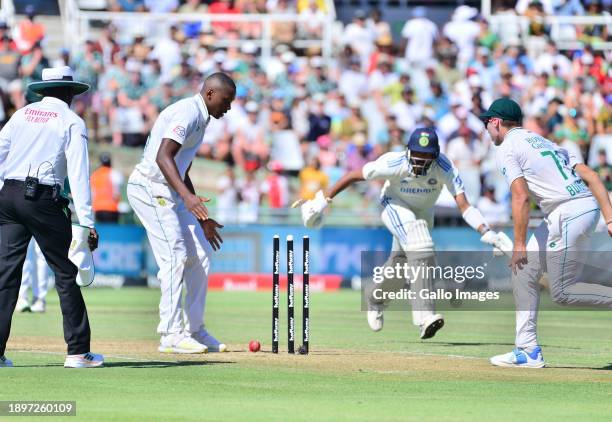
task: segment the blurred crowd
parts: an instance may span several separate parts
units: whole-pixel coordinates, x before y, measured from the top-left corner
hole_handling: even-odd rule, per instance
[[[86,119],[95,142],[112,142],[115,146],[144,147],[148,133],[159,112],[169,104],[198,92],[204,76],[217,70],[229,73],[237,83],[237,99],[224,118],[210,121],[199,156],[226,163],[228,172],[218,181],[218,206],[222,221],[256,222],[261,206],[284,211],[296,197],[308,198],[336,181],[345,172],[356,168],[388,151],[402,151],[412,130],[420,126],[436,127],[443,151],[461,171],[470,201],[478,205],[493,223],[507,222],[508,189],[495,168],[492,146],[478,116],[497,96],[510,96],[521,103],[525,115],[524,126],[583,156],[612,190],[612,51],[597,48],[599,42],[611,42],[606,25],[571,26],[581,47],[561,51],[555,43],[549,30],[534,14],[599,14],[609,8],[609,1],[519,1],[514,8],[502,9],[498,12],[530,17],[528,36],[509,24],[496,29],[473,8],[460,5],[442,27],[429,20],[427,7],[416,7],[397,35],[379,10],[356,10],[352,20],[336,34],[337,54],[329,61],[317,49],[295,50],[290,42],[297,37],[320,37],[326,14],[323,0],[199,1],[109,0],[109,10],[168,12],[245,13],[294,13],[312,17],[300,23],[279,23],[273,29],[274,55],[264,62],[256,40],[262,35],[259,25],[248,23],[177,23],[165,28],[106,26],[74,56],[64,49],[56,63],[47,61],[41,42],[45,28],[37,24],[33,10],[15,29],[0,25],[0,121],[5,122],[12,111],[24,104],[24,87],[29,81],[38,79],[44,66],[67,63],[75,69],[78,78],[94,88],[75,102],[75,110]],[[366,204],[376,200],[378,186],[358,186]],[[220,40],[244,40],[235,47],[216,48]],[[437,205],[451,207],[453,200],[444,194]],[[38,29],[23,31],[22,24]]]

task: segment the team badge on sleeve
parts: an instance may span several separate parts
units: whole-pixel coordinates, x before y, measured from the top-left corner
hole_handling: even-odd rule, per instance
[[[173,130],[173,134],[174,133],[182,138],[184,138],[186,134],[186,129],[182,126],[178,125],[180,126],[176,126]]]

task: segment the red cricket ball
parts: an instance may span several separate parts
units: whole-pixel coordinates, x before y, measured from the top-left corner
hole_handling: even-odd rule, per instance
[[[252,352],[257,352],[260,350],[261,346],[260,342],[255,340],[253,340],[249,342],[249,350]]]

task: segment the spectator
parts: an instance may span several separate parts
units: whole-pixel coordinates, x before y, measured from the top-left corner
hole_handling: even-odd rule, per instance
[[[375,8],[370,11],[368,19],[366,21],[366,26],[370,31],[372,35],[372,39],[376,40],[387,39],[391,39],[392,35],[391,28],[390,24],[382,19],[382,13],[380,9]]]
[[[546,132],[542,135],[547,136],[548,132],[549,133],[553,131],[558,125],[562,124],[563,120],[563,116],[559,112],[560,108],[563,104],[563,102],[559,97],[555,97],[548,105],[546,112],[546,118],[545,125]]]
[[[438,36],[438,31],[437,27],[433,22],[426,18],[426,8],[422,6],[414,8],[412,14],[412,18],[405,23],[401,32],[404,41],[401,48],[404,52],[407,68],[415,67],[423,67],[430,61],[433,56],[433,46]]]
[[[580,0],[558,0],[555,9],[554,14],[558,16],[574,16],[576,15],[581,16],[585,14],[585,10]]]
[[[39,45],[45,35],[45,28],[42,24],[35,22],[36,11],[34,5],[27,5],[25,9],[25,18],[19,23],[15,37],[15,41],[20,51],[26,53],[33,49],[35,45]]]
[[[179,0],[144,0],[145,8],[149,11],[153,13],[172,13],[178,10],[179,4]]]
[[[470,203],[476,203],[480,195],[480,188],[481,184],[480,177],[480,165],[485,156],[486,152],[485,148],[478,137],[477,133],[470,129],[467,118],[467,114],[460,116],[458,129],[449,135],[449,140],[446,149],[446,155],[454,164],[459,171],[464,182],[465,192],[467,198]]]
[[[597,164],[593,169],[600,177],[606,188],[610,192],[612,192],[612,167],[611,163],[607,159],[607,154],[605,149],[598,150],[597,159]]]
[[[353,21],[345,27],[342,37],[343,45],[350,46],[351,50],[357,54],[360,60],[360,66],[364,67],[367,62],[367,60],[374,49],[374,39],[372,34],[366,26],[366,13],[362,10],[359,9],[354,12]]]
[[[202,0],[186,0],[186,2],[179,7],[178,12],[181,13],[206,13],[208,10],[208,6],[202,3]]]
[[[480,32],[478,36],[477,41],[478,46],[486,48],[490,51],[494,51],[499,44],[500,40],[498,35],[491,30],[488,21],[483,17],[479,17],[478,21],[480,28]]]
[[[149,57],[152,59],[157,59],[161,65],[162,76],[163,80],[171,80],[173,68],[181,63],[181,48],[177,39],[179,35],[179,28],[173,24],[169,30],[169,36],[157,41]]]
[[[315,56],[310,59],[310,66],[312,70],[307,77],[306,84],[304,87],[310,93],[314,95],[320,93],[325,94],[336,88],[336,85],[328,76],[323,58],[319,56]]]
[[[326,19],[326,13],[319,8],[316,0],[310,0],[308,3],[308,7],[300,11],[298,15],[304,19],[300,24],[299,29],[299,33],[302,38],[310,39],[311,38],[321,38],[322,36],[323,25]]]
[[[11,47],[11,40],[9,36],[5,34],[0,39],[0,89],[6,91],[9,83],[18,78],[21,59],[21,55]]]
[[[102,74],[103,70],[103,63],[102,56],[96,44],[93,40],[87,40],[84,49],[76,53],[71,63],[66,63],[66,65],[71,65],[74,70],[75,77],[79,80],[90,85],[95,90],[98,85],[98,76]]]
[[[100,167],[94,171],[91,175],[92,205],[96,222],[101,223],[118,223],[120,214],[119,211],[119,205],[121,198],[121,189],[124,183],[124,179],[121,173],[112,167],[111,157],[109,153],[104,153],[99,156],[100,163]]]
[[[349,172],[359,170],[368,162],[375,160],[373,149],[367,142],[367,138],[364,132],[358,132],[353,135],[351,142],[347,148],[346,154],[345,171]]]
[[[352,56],[350,59],[350,67],[343,70],[339,79],[338,86],[339,91],[346,99],[348,103],[355,103],[360,101],[360,98],[363,93],[367,92],[367,77],[361,70],[361,60],[356,56]]]
[[[318,190],[325,190],[329,184],[329,177],[321,170],[319,158],[315,156],[310,159],[308,166],[302,169],[299,174],[300,184],[300,198],[305,199],[312,199]]]
[[[309,129],[306,139],[311,142],[315,142],[319,136],[324,135],[329,133],[331,128],[331,118],[325,114],[324,107],[324,102],[325,98],[322,94],[318,94],[313,98],[311,111],[308,117]]]
[[[114,140],[115,144],[119,144],[127,146],[136,147],[144,146],[146,142],[146,131],[145,122],[143,117],[149,98],[145,95],[147,90],[142,81],[140,70],[140,63],[133,61],[126,63],[126,69],[128,73],[128,79],[121,85],[117,95],[117,99],[118,107],[115,112],[115,123],[116,123]]]
[[[289,183],[287,177],[283,175],[283,165],[279,162],[275,161],[270,163],[269,167],[271,171],[266,177],[261,186],[262,199],[266,199],[268,207],[274,209],[284,209],[288,208],[290,195],[289,188]]]
[[[459,59],[459,66],[463,68],[474,57],[474,52],[475,40],[480,36],[480,25],[473,20],[478,15],[478,10],[468,6],[462,5],[455,10],[452,16],[451,21],[445,24],[443,31],[444,35],[454,42],[457,46],[459,50],[458,61]]]
[[[549,41],[547,45],[546,50],[543,54],[539,55],[534,65],[534,69],[536,73],[543,73],[554,74],[554,67],[558,67],[558,74],[564,79],[570,76],[572,68],[572,63],[567,57],[559,52],[554,41]]]
[[[145,12],[145,4],[144,0],[109,0],[110,10],[116,12],[124,11],[127,12]]]
[[[405,87],[402,93],[402,99],[391,107],[390,112],[394,115],[399,126],[404,132],[412,132],[417,122],[421,119],[422,111],[422,106],[419,104],[414,102],[414,93],[411,87]]]
[[[238,191],[236,185],[235,173],[232,167],[228,166],[225,174],[218,179],[217,186],[218,193],[216,197],[217,203],[216,219],[222,224],[230,223],[234,223],[238,221]]]
[[[245,107],[247,114],[247,119],[240,124],[237,128],[232,146],[232,153],[235,163],[246,172],[252,172],[260,168],[267,160],[269,152],[264,139],[264,131],[262,126],[258,121],[258,105],[254,102],[248,102]]]
[[[244,179],[243,179],[238,182],[238,223],[254,223],[258,220],[261,197],[259,186],[255,177],[255,172],[247,172]]]
[[[29,53],[22,56],[20,66],[20,73],[23,78],[23,83],[27,85],[29,83],[35,81],[40,81],[42,78],[42,70],[48,67],[49,63],[43,52],[42,46],[38,43],[35,43]]]
[[[447,92],[450,92],[456,83],[462,79],[461,72],[457,69],[456,64],[456,56],[450,55],[442,55],[440,62],[435,69],[436,79],[440,81]]]
[[[498,203],[495,198],[495,188],[491,186],[487,186],[484,190],[484,195],[477,201],[476,205],[477,209],[481,212],[485,220],[494,228],[501,225],[506,224],[510,221],[510,218],[507,205],[502,203]]]
[[[276,112],[271,113],[270,130],[271,141],[270,156],[270,160],[282,162],[286,173],[290,175],[296,176],[304,166],[304,161],[302,151],[300,147],[300,141],[296,134],[291,128],[289,124],[289,120],[284,113]]]
[[[237,14],[241,12],[235,6],[235,0],[216,0],[209,4],[211,5],[208,8],[208,13],[213,14]],[[233,24],[231,22],[221,21],[212,21],[212,28],[215,35],[219,37],[223,36],[229,31],[234,28]]]
[[[362,115],[360,106],[357,102],[349,105],[349,113],[340,123],[334,132],[334,135],[337,136],[340,140],[347,141],[351,140],[356,133],[368,133],[368,124]]]
[[[145,5],[144,0],[108,0],[109,2],[110,10],[113,12],[145,12]]]
[[[281,22],[277,21],[272,24],[272,37],[276,42],[284,44],[291,44],[295,38],[296,28],[294,22]],[[288,0],[278,0],[275,6],[269,9],[269,13],[295,15],[295,10],[289,2]]]

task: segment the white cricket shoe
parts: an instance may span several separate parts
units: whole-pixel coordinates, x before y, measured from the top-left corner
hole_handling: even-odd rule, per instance
[[[208,352],[208,347],[192,338],[181,334],[172,334],[170,335],[162,336],[158,350],[159,352],[164,353],[191,354],[200,354]]]
[[[367,318],[368,324],[371,329],[376,332],[382,330],[384,322],[384,316],[382,310],[367,310]]]
[[[196,341],[208,347],[208,351],[213,352],[229,352],[228,347],[223,343],[219,341],[213,336],[204,328],[201,328],[198,332],[192,334],[192,338]]]
[[[440,314],[436,314],[428,317],[425,321],[420,327],[420,339],[428,339],[434,337],[438,330],[440,330],[444,325],[444,317]]]
[[[511,352],[504,354],[495,356],[490,359],[490,363],[495,366],[508,367],[519,367],[538,368],[542,368],[547,365],[543,359],[542,348],[538,346],[530,353],[520,348],[516,348]]]
[[[27,299],[19,297],[16,304],[16,310],[19,312],[30,312],[31,308],[29,303]]]
[[[4,356],[0,356],[0,368],[5,367],[13,367],[13,362],[7,358],[3,355]]]
[[[46,310],[46,304],[44,299],[36,299],[36,300],[30,307],[30,311],[34,313],[44,313]]]
[[[90,368],[99,367],[103,365],[104,361],[103,355],[92,353],[85,353],[83,354],[71,355],[67,355],[64,365],[65,368]]]

